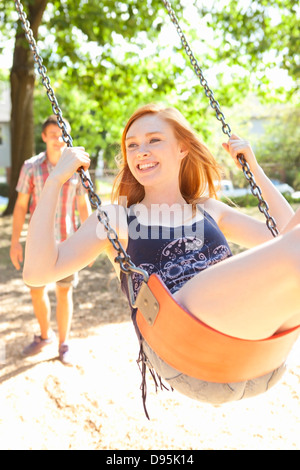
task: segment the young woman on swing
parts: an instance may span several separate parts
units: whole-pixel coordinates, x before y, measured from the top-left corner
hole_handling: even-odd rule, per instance
[[[226,335],[252,341],[268,338],[277,333],[284,332],[300,325],[299,289],[300,285],[300,211],[295,212],[272,184],[258,164],[249,143],[234,135],[223,146],[239,167],[237,155],[242,153],[247,161],[276,221],[280,234],[274,240],[265,223],[241,213],[218,200],[214,183],[220,179],[220,169],[210,152],[199,139],[178,110],[154,105],[148,105],[137,110],[129,120],[122,135],[122,169],[114,184],[113,200],[126,196],[128,211],[121,205],[113,204],[104,207],[112,225],[135,265],[151,273],[157,272],[178,303],[206,325]],[[64,149],[63,155],[45,184],[42,196],[30,223],[26,247],[24,278],[26,284],[38,286],[64,278],[86,266],[102,252],[106,252],[118,271],[119,267],[114,261],[116,255],[107,238],[106,232],[95,211],[75,234],[57,246],[54,236],[54,217],[59,193],[62,185],[78,168],[89,169],[90,157],[81,146]],[[237,399],[264,391],[283,374],[284,365],[257,380],[235,384],[212,384],[184,376],[163,362],[140,337],[144,354],[158,371],[171,385],[195,398],[216,403]],[[166,237],[154,209],[163,204],[162,217],[171,209],[173,230],[168,228]],[[226,239],[251,249],[232,257]],[[119,272],[123,290],[128,294],[124,273]],[[134,275],[133,286],[136,293],[140,284],[139,275]],[[188,216],[185,210],[188,204],[194,208]],[[178,237],[178,227],[184,227],[184,233]],[[133,309],[133,320],[135,324],[135,313]]]

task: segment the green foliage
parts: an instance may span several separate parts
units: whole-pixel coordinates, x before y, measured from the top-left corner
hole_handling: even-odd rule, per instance
[[[284,108],[269,118],[269,123],[266,127],[266,135],[257,141],[257,154],[260,164],[267,169],[269,176],[286,180],[295,190],[300,190],[300,175],[299,171],[300,163],[300,151],[299,147],[300,135],[300,130],[299,126],[300,118],[300,107]]]
[[[57,15],[60,2],[49,2],[47,29],[40,28],[40,37],[43,41],[42,55],[61,108],[65,117],[71,122],[74,144],[84,145],[92,157],[96,158],[100,149],[104,151],[104,159],[109,166],[114,166],[114,157],[118,150],[121,131],[130,114],[140,105],[153,101],[162,101],[179,107],[200,133],[205,136],[209,134],[207,122],[207,101],[199,84],[194,80],[192,84],[190,79],[193,75],[188,65],[186,71],[177,62],[177,55],[172,61],[167,53],[162,57],[163,46],[157,41],[157,35],[165,21],[169,21],[160,1],[139,1],[133,0],[129,2],[93,1],[81,2],[76,9],[70,7],[73,2],[64,1],[63,10]],[[36,150],[42,148],[39,125],[51,111],[44,89],[38,85],[35,95]],[[51,41],[46,37],[50,30],[55,35]],[[166,42],[166,47],[170,50],[170,44]]]
[[[290,204],[293,205],[297,205],[296,209],[297,208],[299,208],[298,205],[300,202],[300,194],[299,197],[293,197],[287,194],[286,196],[285,194],[285,197]]]
[[[258,205],[258,199],[254,196],[251,194],[246,194],[248,195],[237,197],[231,197],[230,199],[226,198],[221,198],[222,201],[234,207],[248,208],[257,207]],[[300,197],[297,199],[287,194],[284,194],[285,199],[291,204],[295,204],[299,202],[300,202]]]
[[[0,82],[8,82],[9,77],[9,73],[8,70],[2,69],[0,69]]]
[[[290,77],[295,80],[291,92],[298,90],[297,81],[300,75],[299,56],[299,0],[255,0],[241,1],[231,0],[225,2],[217,0],[204,6],[199,6],[200,12],[207,20],[210,27],[215,29],[219,42],[219,46],[216,50],[216,59],[231,66],[239,65],[241,69],[246,69],[252,78],[252,83],[255,88],[256,93],[260,93],[265,96],[269,90],[267,85],[269,81],[265,72],[275,67],[279,67],[287,71]]]
[[[172,57],[169,37],[162,39],[158,35],[170,21],[161,0],[54,0],[49,1],[39,29],[39,47],[64,116],[71,122],[74,145],[84,145],[94,159],[102,149],[107,164],[113,167],[122,128],[128,117],[138,106],[150,101],[164,101],[179,108],[213,150],[221,148],[220,143],[224,138],[206,97],[178,41],[173,45],[177,55]],[[213,77],[215,98],[227,109],[247,95],[250,89],[259,83],[253,79],[254,70],[261,73],[260,90],[268,90],[268,81],[262,73],[263,69],[279,62],[294,78],[298,76],[297,62],[298,52],[295,48],[296,22],[296,2],[292,0],[250,0],[245,3],[231,0],[225,4],[218,1],[208,3],[206,7],[200,7],[198,1],[182,2],[174,0],[172,5],[206,76]],[[36,85],[35,97],[36,151],[44,147],[40,139],[40,124],[52,111],[44,89],[40,83]],[[214,30],[214,39],[210,41],[202,32],[202,28],[192,29],[188,23],[182,3],[196,5],[200,11],[199,21]],[[10,38],[17,26],[13,2],[3,2],[0,6],[0,19],[4,20],[1,34]],[[222,72],[218,66],[216,75],[210,74],[210,68],[219,65],[221,61],[226,66]],[[226,162],[227,155],[221,151],[218,157],[221,163]],[[31,3],[38,0],[23,0],[25,12]]]
[[[251,194],[247,194],[247,195],[236,197],[231,197],[230,199],[226,198],[221,198],[221,200],[227,204],[231,205],[234,207],[256,207],[258,203],[258,201],[256,197]]]

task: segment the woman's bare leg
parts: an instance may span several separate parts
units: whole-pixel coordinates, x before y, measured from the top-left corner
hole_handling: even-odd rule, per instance
[[[251,340],[263,339],[271,336],[276,332],[291,328],[300,324],[300,225],[296,225],[291,231],[267,243],[219,263],[200,273],[184,285],[175,295],[176,300],[203,322],[215,329],[231,336]]]

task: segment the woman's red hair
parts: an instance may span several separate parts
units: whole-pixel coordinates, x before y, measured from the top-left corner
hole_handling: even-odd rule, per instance
[[[122,196],[127,198],[127,206],[129,207],[134,204],[141,202],[145,195],[144,187],[137,181],[130,171],[127,160],[125,141],[130,126],[138,119],[148,114],[156,114],[171,125],[178,141],[184,143],[189,150],[187,155],[182,161],[179,176],[179,183],[181,194],[188,204],[196,203],[202,196],[218,198],[216,192],[221,179],[221,171],[220,167],[211,153],[208,149],[200,140],[192,128],[183,116],[177,109],[168,107],[168,108],[155,104],[149,104],[140,108],[131,116],[126,125],[122,135],[121,146],[121,158],[119,164],[120,170],[114,182],[112,192],[112,201],[117,201]]]

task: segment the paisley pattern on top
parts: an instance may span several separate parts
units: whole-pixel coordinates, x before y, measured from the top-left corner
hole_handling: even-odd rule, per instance
[[[226,239],[213,218],[208,213],[204,212],[204,217],[200,220],[195,222],[188,233],[195,234],[192,236],[184,236],[178,237],[179,232],[178,227],[169,229],[168,239],[166,239],[163,226],[160,231],[156,230],[156,234],[155,238],[151,237],[151,232],[153,235],[153,227],[148,227],[140,225],[134,213],[128,216],[129,236],[127,251],[135,265],[147,271],[150,275],[154,273],[159,276],[171,293],[175,293],[188,281],[200,272],[232,255]],[[138,292],[142,279],[141,275],[136,273],[132,275],[134,294]],[[121,283],[122,289],[128,296],[128,289],[125,275],[121,275]],[[132,237],[130,227],[134,227],[135,232]],[[135,235],[140,231],[143,235],[141,238]],[[145,233],[150,235],[145,237]]]

